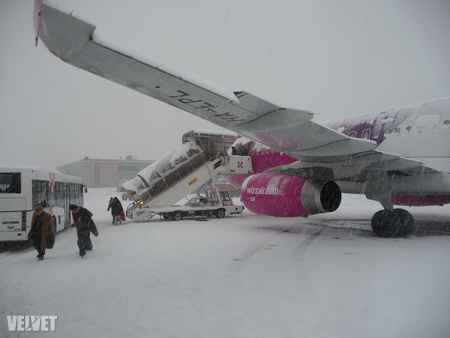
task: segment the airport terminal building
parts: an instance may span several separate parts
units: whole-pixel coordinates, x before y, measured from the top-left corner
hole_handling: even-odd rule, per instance
[[[136,157],[128,156],[124,159],[91,159],[87,157],[79,161],[57,167],[57,168],[61,173],[81,177],[84,185],[88,187],[95,188],[117,187],[129,180],[135,177],[137,173],[154,162],[153,160],[138,160]]]

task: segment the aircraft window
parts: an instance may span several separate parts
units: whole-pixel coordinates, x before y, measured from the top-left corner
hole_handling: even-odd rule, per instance
[[[250,141],[251,142],[248,142],[239,146],[240,147],[236,147],[237,151],[237,155],[244,156],[248,156],[250,149],[254,142]]]
[[[381,130],[379,128],[375,128],[377,129],[374,129],[374,133],[373,135],[374,139],[378,139],[380,135]]]
[[[367,129],[363,130],[362,137],[360,138],[365,139],[370,139],[371,130],[370,129]]]
[[[394,133],[398,135],[400,134],[401,129],[399,128],[395,128]]]
[[[232,151],[232,155],[238,155],[239,153],[238,148],[239,150],[242,144],[242,142],[240,142],[231,147]]]
[[[450,124],[450,120],[446,120],[442,123],[445,125],[449,125]]]
[[[412,126],[408,126],[407,128],[406,126],[406,130],[409,132],[411,132]]]

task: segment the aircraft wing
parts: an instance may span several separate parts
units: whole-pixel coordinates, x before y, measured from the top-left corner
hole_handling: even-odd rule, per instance
[[[339,178],[350,178],[368,166],[377,166],[382,170],[386,167],[379,163],[389,163],[388,167],[402,168],[421,167],[419,162],[408,160],[392,154],[386,154],[376,150],[376,143],[368,140],[351,138],[312,121],[313,113],[306,111],[282,108],[246,92],[235,92],[220,89],[199,79],[182,74],[154,60],[143,62],[120,51],[114,50],[96,41],[94,35],[95,26],[55,9],[36,0],[35,5],[35,32],[51,52],[68,63],[184,110],[220,126],[234,131],[240,135],[267,145],[301,160],[303,168],[332,168],[340,172]]]

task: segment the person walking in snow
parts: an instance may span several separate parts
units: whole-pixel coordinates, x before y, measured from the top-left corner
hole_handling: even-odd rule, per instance
[[[40,261],[44,259],[45,252],[47,245],[47,239],[50,235],[54,235],[54,232],[52,218],[50,214],[43,211],[43,207],[39,205],[35,209],[32,219],[31,224],[31,229],[28,234],[28,238],[27,242],[26,247],[34,246],[38,253],[37,257]]]
[[[72,213],[74,223],[71,225],[77,227],[77,234],[78,238],[77,242],[79,249],[79,253],[80,257],[84,257],[87,250],[92,251],[93,247],[90,237],[91,231],[97,238],[98,234],[98,231],[94,222],[92,219],[93,214],[88,210],[80,206],[75,205],[71,204],[69,208]]]
[[[121,224],[122,223],[121,219],[121,215],[123,212],[124,211],[122,205],[120,201],[117,197],[114,197],[113,201],[111,204],[111,208],[113,216],[113,224],[116,225],[119,223]]]
[[[112,198],[111,196],[109,202],[108,206],[107,211],[111,210],[111,214],[113,219],[112,221],[112,224],[114,224],[114,217],[112,205],[114,200],[113,196]]]

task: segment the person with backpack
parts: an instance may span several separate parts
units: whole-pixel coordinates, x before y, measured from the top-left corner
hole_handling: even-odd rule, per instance
[[[113,216],[113,224],[116,225],[120,223],[121,224],[122,224],[121,215],[124,212],[123,207],[120,201],[117,197],[114,197],[113,201],[111,203],[111,212]]]
[[[79,249],[79,253],[80,257],[84,257],[86,253],[86,250],[91,251],[93,247],[90,237],[91,231],[97,238],[98,234],[98,231],[94,222],[92,219],[93,214],[90,211],[83,207],[71,204],[69,208],[72,213],[74,223],[71,225],[77,228],[77,234],[78,238],[77,242]]]

